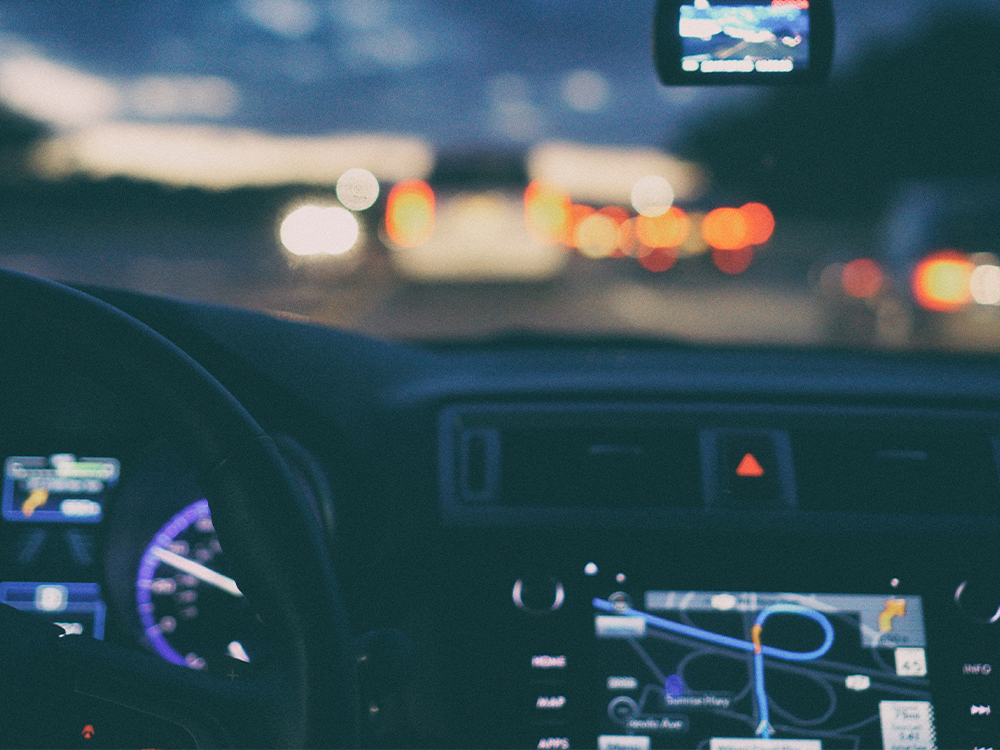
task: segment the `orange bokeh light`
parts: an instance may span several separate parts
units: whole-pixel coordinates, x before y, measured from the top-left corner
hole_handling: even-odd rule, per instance
[[[655,273],[659,273],[667,271],[675,265],[677,261],[677,253],[671,248],[657,248],[642,257],[638,258],[638,262],[647,270]]]
[[[928,310],[940,312],[951,312],[959,309],[972,301],[971,281],[975,266],[967,254],[954,250],[945,250],[928,255],[916,266],[912,278],[912,287],[915,299],[920,306]]]
[[[594,259],[608,258],[618,249],[619,235],[619,223],[602,211],[598,211],[591,214],[577,225],[574,235],[574,244],[581,254]]]
[[[735,250],[728,250],[714,249],[712,253],[712,259],[715,266],[721,271],[730,275],[737,275],[742,273],[748,269],[752,262],[754,255],[753,249],[749,247],[745,247]]]
[[[625,256],[630,256],[637,255],[641,246],[636,235],[635,223],[635,219],[629,219],[620,225],[618,235],[618,252]]]
[[[572,204],[568,208],[566,227],[566,232],[562,242],[570,248],[576,248],[576,235],[578,227],[589,217],[597,212],[591,206]]]
[[[775,220],[772,212],[767,206],[761,203],[752,202],[745,205],[740,209],[748,221],[749,227],[749,245],[763,245],[771,239],[775,228]]]
[[[751,226],[747,216],[742,210],[733,208],[718,208],[706,215],[702,223],[702,235],[707,244],[716,250],[727,251],[735,251],[744,249],[751,245]]]
[[[622,208],[617,206],[610,206],[597,211],[600,215],[608,217],[614,223],[616,232],[616,240],[612,249],[608,257],[623,257],[629,254],[629,242],[634,241],[631,237],[632,230],[629,212]]]
[[[527,187],[524,197],[526,225],[530,234],[537,240],[546,244],[557,244],[565,242],[569,229],[571,202],[569,195],[556,187],[540,181],[533,181]]]
[[[394,186],[387,198],[385,229],[390,240],[401,247],[416,247],[428,241],[433,233],[435,218],[435,195],[430,185],[421,180],[405,180]]]
[[[689,236],[691,229],[691,221],[683,210],[675,206],[671,208],[662,215],[655,217],[641,215],[635,218],[635,234],[643,244],[651,248],[674,248],[680,246]]]
[[[879,265],[873,259],[861,258],[850,261],[846,264],[841,272],[841,284],[845,293],[849,296],[859,299],[869,299],[875,297],[883,287],[884,281],[884,275]]]
[[[623,208],[616,206],[609,206],[601,209],[598,213],[608,217],[613,220],[618,227],[619,227],[630,218],[630,214]]]

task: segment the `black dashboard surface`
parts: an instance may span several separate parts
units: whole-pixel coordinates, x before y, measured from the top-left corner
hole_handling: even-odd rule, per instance
[[[803,351],[713,350],[639,342],[507,341],[428,347],[384,343],[290,319],[104,290],[89,290],[158,330],[203,364],[272,434],[286,436],[328,533],[354,632],[373,663],[361,668],[367,743],[375,746],[705,748],[793,747],[986,747],[994,735],[992,665],[998,654],[994,545],[1000,529],[1000,372],[990,359]],[[5,523],[7,581],[100,585],[106,640],[152,650],[134,596],[144,548],[171,519],[202,498],[198,488],[149,426],[130,425],[85,389],[37,409],[9,410],[29,427],[3,438],[7,456],[115,456],[122,476],[98,524]],[[215,631],[197,637],[230,645],[222,670],[267,645]]]

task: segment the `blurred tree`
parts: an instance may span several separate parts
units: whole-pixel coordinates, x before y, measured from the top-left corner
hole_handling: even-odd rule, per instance
[[[28,162],[33,146],[41,139],[49,134],[49,128],[0,104],[0,183],[6,183],[23,178],[28,174]]]
[[[873,49],[851,69],[821,88],[775,88],[765,104],[756,110],[723,114],[695,130],[678,150],[682,155],[705,163],[723,189],[750,195],[785,213],[862,217],[879,215],[901,181],[964,178],[1000,180],[1000,22],[995,15],[955,16],[943,11],[916,35],[893,47]]]

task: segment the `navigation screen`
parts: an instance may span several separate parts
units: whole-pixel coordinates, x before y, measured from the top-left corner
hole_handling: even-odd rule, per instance
[[[77,458],[71,454],[55,454],[48,457],[34,456],[9,457],[5,463],[2,509],[3,518],[12,521],[95,523],[101,520],[107,492],[117,483],[119,476],[119,461],[111,458]]]
[[[935,747],[934,717],[926,665],[924,620],[921,597],[737,592],[647,591],[643,602],[635,604],[623,593],[592,601],[606,711],[600,718],[600,750],[648,750],[652,748],[706,748],[710,750],[814,750],[840,748],[887,748],[931,750]]]
[[[770,4],[730,2],[717,4],[704,0],[696,0],[693,5],[680,5],[679,32],[681,39],[681,68],[686,72],[719,73],[787,73],[809,69],[809,0],[774,0]]]

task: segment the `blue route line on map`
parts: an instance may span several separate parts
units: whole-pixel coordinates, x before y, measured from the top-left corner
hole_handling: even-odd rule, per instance
[[[619,610],[610,602],[595,597],[592,603],[595,608],[608,613],[628,615],[643,618],[650,626],[737,650],[752,653],[754,657],[754,674],[755,692],[760,718],[757,735],[768,740],[773,731],[769,721],[769,708],[764,679],[764,656],[787,661],[806,662],[819,659],[829,651],[834,641],[834,630],[828,618],[816,610],[792,603],[779,603],[767,606],[758,613],[753,626],[757,642],[735,638],[663,618],[628,607]],[[824,631],[824,641],[817,649],[807,652],[796,652],[764,645],[758,642],[766,619],[775,614],[791,614],[806,617],[818,623]]]

